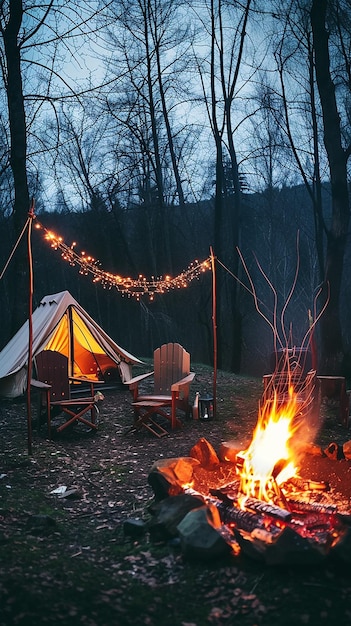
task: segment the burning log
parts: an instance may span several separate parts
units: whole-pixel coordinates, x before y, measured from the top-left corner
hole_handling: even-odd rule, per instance
[[[236,502],[240,494],[240,480],[238,479],[235,483],[231,483],[231,484],[224,487],[216,488],[210,488],[210,494],[225,502],[230,503]]]
[[[329,520],[334,516],[334,523],[337,521],[341,523],[342,525],[347,526],[351,526],[351,515],[347,513],[343,513],[339,511],[336,505],[332,504],[327,504],[311,502],[304,502],[297,500],[293,499],[289,499],[288,501],[291,508],[292,512],[303,514],[315,513],[320,516],[324,515],[329,516]]]
[[[215,502],[223,523],[228,525],[233,524],[238,528],[250,532],[258,529],[267,530],[268,525],[262,515],[254,513],[226,505],[224,502]],[[280,534],[281,529],[271,524],[269,526],[269,530],[272,535]]]
[[[261,546],[260,551],[262,551],[262,544],[273,544],[283,531],[289,528],[302,537],[326,549],[330,547],[336,527],[340,529],[343,521],[335,506],[321,503],[309,503],[296,500],[288,500],[289,509],[284,509],[276,505],[267,503],[252,497],[243,498],[242,505],[244,509],[240,507],[238,500],[235,502],[228,499],[226,494],[222,494],[220,490],[212,490],[212,496],[202,496],[204,501],[213,505],[217,508],[222,523],[232,530],[235,536],[241,532],[250,537],[251,542],[258,541]],[[196,495],[201,495],[189,488],[187,492]]]
[[[300,491],[330,491],[330,486],[327,481],[315,481],[301,478],[301,477],[296,476],[289,479],[284,485],[291,485],[296,488]]]
[[[311,503],[299,501],[300,500],[288,499],[289,506],[292,511],[304,513],[312,513],[327,514],[332,515],[337,513],[337,509],[336,505],[317,503]]]
[[[236,489],[230,487],[215,489],[210,489],[210,493],[223,502],[229,505],[236,506],[240,497],[242,500],[242,508],[274,518],[287,522],[291,519],[291,514],[288,507],[284,508],[275,504],[268,503],[262,500],[252,497],[244,496],[242,492],[239,489],[240,484],[233,483],[236,487]],[[281,500],[286,504],[286,501],[281,492],[279,495]]]
[[[281,529],[274,525],[273,518],[268,522],[263,516],[261,512],[257,513],[253,513],[236,507],[231,503],[229,504],[220,500],[213,496],[203,496],[195,490],[189,488],[184,490],[186,493],[203,497],[204,502],[213,504],[219,512],[222,523],[228,525],[234,525],[247,532],[251,532],[258,529],[265,530],[265,532],[269,526],[269,530],[274,536],[280,533]],[[276,509],[279,507],[270,507]],[[262,505],[267,504],[262,502]]]
[[[244,508],[260,513],[269,517],[275,518],[285,522],[291,521],[291,512],[275,505],[270,504],[254,498],[248,496],[243,502]]]
[[[219,471],[214,471],[217,461],[212,452],[212,448],[203,439],[193,448],[191,456],[163,461],[151,470],[148,482],[154,490],[156,498],[166,492],[168,502],[181,493],[197,497],[195,510],[203,508],[214,510],[219,522],[216,530],[234,551],[241,549],[254,558],[259,558],[268,564],[293,563],[317,563],[335,549],[339,557],[351,563],[351,514],[339,512],[334,500],[321,494],[330,490],[330,482],[309,479],[296,475],[298,468],[294,455],[294,445],[288,445],[295,431],[289,427],[292,416],[278,415],[269,420],[267,415],[259,423],[259,428],[255,430],[253,441],[247,450],[236,452],[235,464],[219,465]],[[194,534],[196,541],[200,530],[196,527]],[[280,438],[284,441],[284,445],[276,445]],[[155,471],[162,480],[155,481]],[[334,478],[330,475],[332,487]],[[347,555],[342,554],[344,546]],[[195,518],[197,514],[189,516]]]

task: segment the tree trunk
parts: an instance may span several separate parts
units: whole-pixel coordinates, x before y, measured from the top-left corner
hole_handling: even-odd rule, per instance
[[[19,235],[26,221],[29,209],[29,195],[26,166],[27,147],[25,114],[21,70],[20,47],[18,41],[18,37],[23,15],[22,0],[9,0],[9,19],[3,34],[7,71],[7,96],[11,145],[10,162],[13,175],[15,197],[13,215],[14,219],[15,235]],[[16,279],[13,286],[12,319],[12,332],[15,332],[28,315],[25,303],[27,268],[25,240],[23,241],[17,250],[15,258],[15,273]]]
[[[332,80],[330,69],[330,61],[328,45],[328,33],[325,25],[328,0],[313,0],[311,11],[311,20],[314,43],[316,75],[322,110],[324,131],[324,142],[327,154],[330,172],[332,205],[332,217],[331,226],[327,234],[327,245],[324,281],[326,294],[330,292],[329,303],[321,321],[321,373],[332,374],[336,375],[342,373],[343,355],[343,344],[340,319],[340,293],[346,243],[349,224],[349,202],[347,182],[347,157],[342,145],[340,122],[335,95],[335,86]]]

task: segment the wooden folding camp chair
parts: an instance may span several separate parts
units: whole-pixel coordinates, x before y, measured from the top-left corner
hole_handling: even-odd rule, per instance
[[[128,385],[133,397],[132,405],[134,409],[134,425],[132,429],[137,430],[144,427],[158,437],[168,433],[153,419],[153,415],[160,415],[171,421],[172,430],[181,424],[176,414],[179,409],[189,418],[191,409],[189,401],[190,385],[196,374],[190,371],[190,355],[179,343],[169,343],[161,346],[154,351],[154,371],[133,378],[124,384]],[[153,391],[149,394],[139,394],[139,384],[150,376],[153,376]]]
[[[51,433],[51,422],[52,410],[55,409],[65,414],[67,420],[56,429],[58,433],[77,422],[81,422],[90,429],[97,430],[97,416],[99,411],[97,406],[97,402],[100,397],[93,394],[93,383],[91,383],[91,396],[87,397],[76,397],[72,400],[70,391],[72,383],[85,382],[88,380],[73,378],[68,376],[68,358],[64,355],[58,352],[48,350],[44,350],[35,357],[34,362],[37,378],[36,380],[32,380],[32,386],[45,394],[45,399],[47,414],[47,419],[49,434]]]

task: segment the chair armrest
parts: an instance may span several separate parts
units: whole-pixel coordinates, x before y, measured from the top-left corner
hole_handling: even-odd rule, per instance
[[[106,382],[103,380],[94,379],[86,377],[81,377],[69,376],[69,381],[74,382],[84,383],[93,384],[103,384]]]
[[[73,383],[87,384],[90,388],[90,395],[94,397],[94,385],[97,384],[104,384],[105,381],[100,381],[97,379],[93,379],[86,377],[81,377],[69,376],[68,378],[70,382],[71,383],[75,384]],[[75,391],[79,392],[79,386]]]
[[[154,374],[153,370],[152,372],[142,374],[131,379],[127,381],[124,381],[123,384],[128,386],[130,390],[132,390],[138,387],[139,382],[153,375]]]
[[[171,392],[178,392],[183,387],[190,385],[195,376],[195,372],[190,372],[187,376],[180,380],[172,384],[171,388]]]
[[[30,386],[34,389],[36,389],[40,391],[46,391],[50,390],[52,386],[48,384],[41,381],[35,379],[31,379]]]

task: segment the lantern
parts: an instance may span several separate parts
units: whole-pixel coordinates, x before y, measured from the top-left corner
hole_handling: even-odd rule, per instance
[[[213,419],[214,415],[213,404],[213,397],[208,395],[204,395],[199,398],[199,417],[204,420]]]

